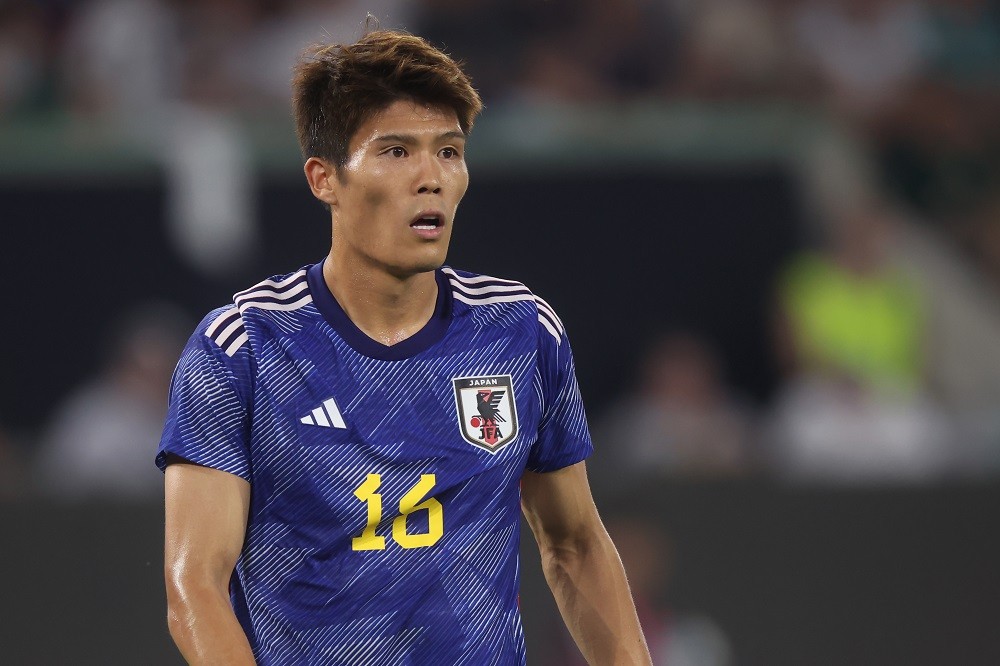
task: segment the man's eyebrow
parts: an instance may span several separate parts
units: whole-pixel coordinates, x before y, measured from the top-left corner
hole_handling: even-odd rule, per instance
[[[418,142],[417,137],[413,135],[397,134],[386,134],[374,137],[373,141],[378,142],[396,142],[411,145]],[[453,130],[434,137],[438,140],[466,140],[466,133],[457,130]]]

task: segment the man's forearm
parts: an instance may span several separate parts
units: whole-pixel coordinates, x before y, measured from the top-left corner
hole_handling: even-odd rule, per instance
[[[637,617],[634,604],[620,559],[610,539],[605,533],[593,535],[590,539],[552,547],[542,553],[543,570],[564,620],[577,645],[592,666],[618,665],[647,665],[651,663],[649,653]]]
[[[168,589],[168,623],[170,634],[188,664],[229,664],[252,666],[255,662],[248,640],[232,609],[227,595],[207,586],[189,584]]]

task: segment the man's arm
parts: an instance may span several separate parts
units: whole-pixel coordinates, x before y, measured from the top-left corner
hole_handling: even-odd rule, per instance
[[[525,472],[521,486],[523,511],[539,545],[544,573],[566,624],[581,651],[591,665],[650,665],[651,660],[638,620],[631,594],[619,556],[598,515],[591,493],[584,463],[580,462],[557,471],[546,473]]]
[[[244,479],[229,473],[177,460],[165,469],[166,526],[165,543],[165,573],[168,607],[168,624],[171,635],[186,660],[192,664],[255,664],[254,658],[247,638],[233,611],[229,596],[229,582],[244,541],[249,508],[250,486]]]

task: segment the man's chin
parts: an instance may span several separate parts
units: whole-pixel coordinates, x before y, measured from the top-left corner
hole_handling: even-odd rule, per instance
[[[442,262],[431,263],[422,265],[413,272],[416,273],[421,274],[424,273],[433,272],[441,268],[444,264],[443,260]]]
[[[398,278],[403,279],[416,275],[432,272],[441,268],[444,264],[444,258],[428,260],[404,266],[391,268],[390,272]]]
[[[414,272],[421,273],[434,271],[439,269],[444,265],[446,258],[446,252],[432,252],[415,260],[413,268]]]

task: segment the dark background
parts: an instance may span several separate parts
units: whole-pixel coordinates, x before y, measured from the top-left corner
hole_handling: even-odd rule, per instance
[[[732,373],[732,383],[763,400],[776,383],[767,335],[766,308],[775,274],[797,243],[798,219],[791,184],[780,168],[763,165],[715,171],[633,167],[538,174],[473,173],[472,184],[460,208],[448,261],[454,267],[522,281],[554,307],[569,329],[582,389],[593,414],[626,387],[643,346],[654,333],[678,327],[703,335],[719,346]],[[324,256],[328,248],[328,218],[299,179],[263,179],[257,190],[262,249],[245,267],[221,278],[203,277],[172,248],[164,214],[165,187],[156,177],[92,183],[66,182],[55,188],[46,180],[0,184],[0,210],[7,224],[7,241],[0,245],[0,263],[10,286],[3,348],[17,352],[0,377],[0,393],[9,427],[39,427],[55,402],[97,369],[110,315],[152,298],[178,302],[194,319],[231,300],[231,295],[270,275],[291,272]]]
[[[1000,490],[995,487],[944,487],[889,491],[791,490],[764,484],[728,484],[715,482],[639,489],[650,500],[636,508],[641,516],[670,527],[678,550],[672,597],[678,610],[711,614],[729,635],[739,664],[774,666],[881,664],[986,666],[1000,662],[996,620],[1000,615],[1000,542],[993,536],[1000,517]],[[0,600],[0,638],[5,664],[181,664],[166,631],[162,568],[162,512],[159,507],[91,503],[71,507],[31,503],[5,504],[0,512],[0,531],[4,536],[0,560],[5,572]],[[521,602],[531,665],[560,664],[552,646],[560,631],[529,534],[524,534]]]

